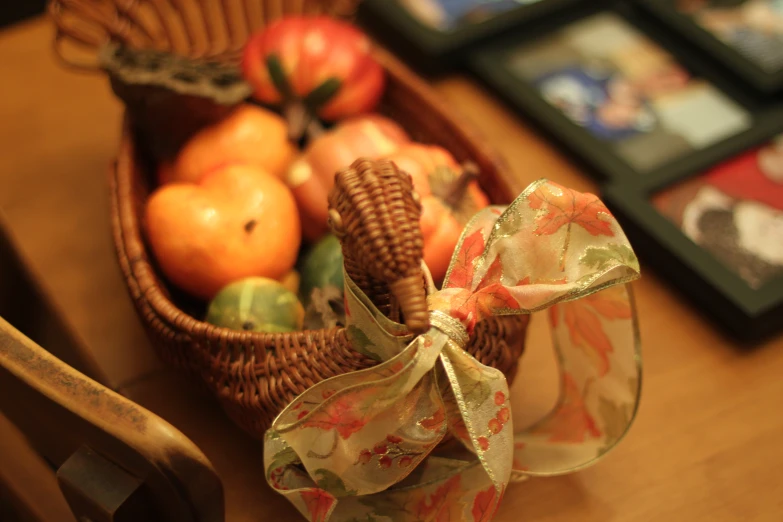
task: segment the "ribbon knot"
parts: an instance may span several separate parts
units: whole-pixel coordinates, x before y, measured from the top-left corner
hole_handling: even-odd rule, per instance
[[[446,313],[439,310],[431,310],[429,314],[431,327],[436,329],[444,334],[461,349],[465,348],[469,341],[469,336],[467,330],[461,321],[452,317]]]
[[[429,295],[431,329],[416,338],[381,314],[347,276],[345,288],[348,337],[354,349],[380,361],[375,367],[326,379],[301,394],[276,418],[265,439],[265,463],[269,483],[313,521],[365,519],[376,514],[403,521],[439,519],[468,520],[463,500],[467,498],[473,520],[490,521],[511,477],[548,476],[573,472],[595,462],[617,444],[632,423],[638,404],[641,372],[635,313],[628,283],[639,276],[638,262],[619,225],[599,199],[543,180],[530,185],[509,207],[490,207],[478,213],[464,229],[442,288]],[[534,425],[514,434],[507,381],[499,370],[483,365],[465,351],[474,324],[494,315],[528,314],[547,309],[560,367],[561,394],[553,410]],[[461,453],[440,444],[448,434],[462,449]]]

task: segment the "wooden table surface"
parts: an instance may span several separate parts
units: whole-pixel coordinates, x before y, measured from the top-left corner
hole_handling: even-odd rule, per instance
[[[115,259],[109,232],[107,169],[117,148],[121,110],[104,77],[74,73],[61,68],[50,53],[52,30],[46,21],[34,20],[0,32],[0,206],[25,258],[107,374],[110,383],[179,427],[201,446],[227,481],[228,520],[259,520],[272,509],[283,510],[278,516],[291,516],[291,511],[264,488],[259,461],[250,468],[246,460],[260,459],[259,445],[234,429],[207,398],[190,391],[161,367],[146,340],[126,294]],[[783,513],[783,337],[747,352],[728,341],[653,272],[646,271],[635,287],[640,315],[645,367],[643,401],[635,426],[620,446],[598,465],[572,476],[534,480],[511,487],[498,515],[499,521],[782,521]],[[519,188],[542,176],[580,190],[598,190],[594,183],[568,162],[554,145],[537,136],[527,123],[469,78],[457,76],[437,81],[434,88],[490,140],[512,166]],[[539,415],[554,399],[554,367],[544,322],[535,317],[520,377],[514,387],[515,419],[518,425]],[[144,383],[157,380],[172,391],[161,400],[161,392],[150,392]]]

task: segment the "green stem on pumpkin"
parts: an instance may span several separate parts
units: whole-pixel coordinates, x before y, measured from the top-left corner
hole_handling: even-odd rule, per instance
[[[285,102],[289,101],[294,97],[294,93],[287,79],[281,63],[277,55],[271,54],[267,56],[266,61],[267,69],[273,84]]]
[[[306,108],[300,101],[293,100],[285,103],[282,110],[283,115],[286,120],[288,128],[288,139],[293,142],[298,142],[308,129],[313,120],[312,116]]]
[[[296,98],[292,88],[286,76],[285,72],[279,59],[276,54],[269,54],[266,59],[267,69],[272,82],[282,99],[282,113],[287,122],[288,128],[288,136],[290,141],[297,142],[301,139],[312,118],[304,103]]]
[[[308,139],[312,141],[322,135],[326,131],[317,116],[318,109],[330,101],[337,93],[341,87],[342,83],[339,79],[333,77],[327,79],[312,91],[304,98],[303,103],[310,116],[310,120],[306,128],[306,132]]]
[[[306,132],[309,140],[313,140],[325,132],[324,127],[317,118],[317,112],[320,107],[327,103],[335,96],[342,86],[342,82],[337,78],[331,77],[324,81],[303,99],[298,98],[287,78],[281,63],[277,55],[271,54],[266,57],[267,69],[271,80],[276,89],[281,95],[283,102],[282,112],[288,124],[289,141],[298,142]]]
[[[474,163],[469,161],[462,164],[462,171],[458,178],[453,182],[444,195],[443,200],[450,208],[457,208],[462,200],[470,183],[478,178],[479,171],[478,166]]]
[[[342,86],[342,83],[338,78],[332,77],[326,80],[308,94],[304,99],[304,103],[311,111],[315,112],[321,107],[330,101],[335,96]]]

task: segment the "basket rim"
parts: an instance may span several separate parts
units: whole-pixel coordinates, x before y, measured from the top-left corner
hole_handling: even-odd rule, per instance
[[[139,300],[143,300],[150,309],[174,335],[185,333],[191,338],[200,337],[209,342],[236,344],[251,344],[255,346],[267,346],[277,344],[276,340],[296,336],[302,339],[338,329],[325,329],[286,333],[251,332],[235,330],[210,324],[185,312],[171,299],[164,284],[157,280],[158,272],[150,259],[151,252],[143,233],[142,219],[135,210],[133,200],[121,197],[121,192],[130,190],[130,186],[133,182],[133,167],[130,163],[135,160],[136,149],[129,118],[126,113],[123,118],[123,127],[119,154],[112,170],[110,182],[111,203],[114,225],[115,246],[122,270],[133,299],[137,305]],[[136,242],[142,250],[133,256],[129,251],[129,242]],[[142,282],[148,275],[155,274],[154,284],[146,284]]]
[[[310,339],[340,331],[342,327],[284,333],[246,332],[213,325],[188,314],[173,302],[151,260],[149,246],[144,236],[142,218],[137,212],[132,198],[121,195],[132,193],[137,150],[129,112],[125,107],[118,153],[110,171],[110,209],[115,248],[127,288],[143,320],[148,323],[156,319],[168,330],[168,336],[182,338],[183,334],[190,341],[207,341],[207,346],[227,344],[269,348],[281,344],[283,340],[294,338],[296,344],[306,345]],[[510,194],[510,173],[507,163],[477,135],[476,130],[453,112],[428,84],[389,52],[376,46],[373,51],[389,77],[407,88],[416,101],[430,106],[450,129],[474,147],[474,155],[482,156],[495,170],[494,176],[504,192]],[[141,310],[143,300],[149,310]]]

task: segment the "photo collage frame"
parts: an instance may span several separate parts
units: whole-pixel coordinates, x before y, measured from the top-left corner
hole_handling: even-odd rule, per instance
[[[751,344],[783,330],[783,0],[368,0],[365,16],[385,15],[398,40],[407,41],[414,53],[440,63],[445,69],[465,68],[585,167],[584,172],[600,181],[603,199],[623,225],[642,258],[727,333]]]

